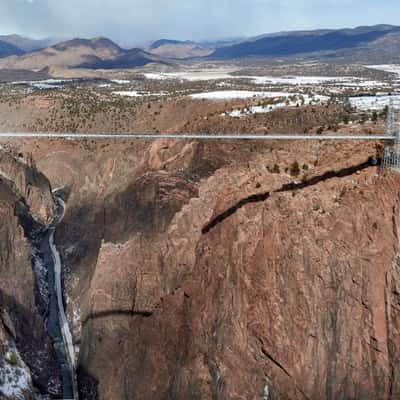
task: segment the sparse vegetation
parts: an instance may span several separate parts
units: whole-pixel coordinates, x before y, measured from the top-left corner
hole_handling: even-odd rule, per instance
[[[280,172],[280,168],[279,165],[275,163],[272,169],[272,173],[276,174],[280,174],[281,170]]]
[[[299,164],[296,160],[295,162],[293,162],[290,168],[290,175],[293,177],[297,177],[299,176],[301,171],[300,168]]]
[[[8,355],[8,356],[7,360],[10,365],[15,366],[18,364],[18,359],[16,353],[13,351],[11,351]]]

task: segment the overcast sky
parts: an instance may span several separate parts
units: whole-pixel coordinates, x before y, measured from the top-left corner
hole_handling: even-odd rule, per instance
[[[400,11],[399,0],[248,0],[0,0],[0,34],[16,33],[36,37],[84,37],[107,36],[123,44],[138,44],[160,38],[169,38],[199,40],[229,37],[249,36],[284,30],[345,27],[383,23],[400,24]]]

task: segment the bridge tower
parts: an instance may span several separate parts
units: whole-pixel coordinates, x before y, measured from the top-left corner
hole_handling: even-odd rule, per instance
[[[387,125],[386,132],[387,136],[395,138],[391,144],[386,145],[383,151],[382,162],[382,168],[384,169],[388,168],[400,171],[400,109],[394,107],[392,101],[388,107],[387,120]]]

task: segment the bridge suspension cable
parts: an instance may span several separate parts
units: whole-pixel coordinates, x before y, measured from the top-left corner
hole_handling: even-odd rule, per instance
[[[160,134],[140,133],[125,133],[121,134],[105,133],[55,133],[37,132],[13,133],[0,133],[0,139],[3,138],[46,138],[50,139],[54,138],[77,139],[146,139],[150,140],[159,139],[187,139],[210,140],[335,140],[396,140],[400,135],[400,131],[396,135],[387,133],[378,135],[374,134],[361,134],[357,135],[353,134],[274,134],[193,134],[186,133],[178,134],[170,134],[164,133]]]

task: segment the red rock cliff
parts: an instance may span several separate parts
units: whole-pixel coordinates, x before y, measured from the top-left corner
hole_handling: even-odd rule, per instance
[[[58,239],[71,245],[64,253],[64,259],[71,267],[78,258],[81,267],[71,274],[73,305],[79,314],[81,331],[76,337],[80,350],[81,397],[108,399],[339,399],[397,399],[400,393],[398,359],[400,355],[399,326],[399,200],[400,176],[395,173],[382,174],[367,160],[377,152],[372,145],[304,146],[301,151],[288,145],[263,148],[217,146],[206,149],[195,143],[185,145],[157,141],[138,158],[125,191],[114,192],[80,212],[77,206],[71,210]],[[81,235],[80,246],[73,248],[69,238],[85,230],[73,215],[80,215],[95,228],[90,236]],[[285,173],[300,154],[307,154],[299,160],[302,171],[296,179]],[[280,173],[269,173],[275,162],[280,165]]]

